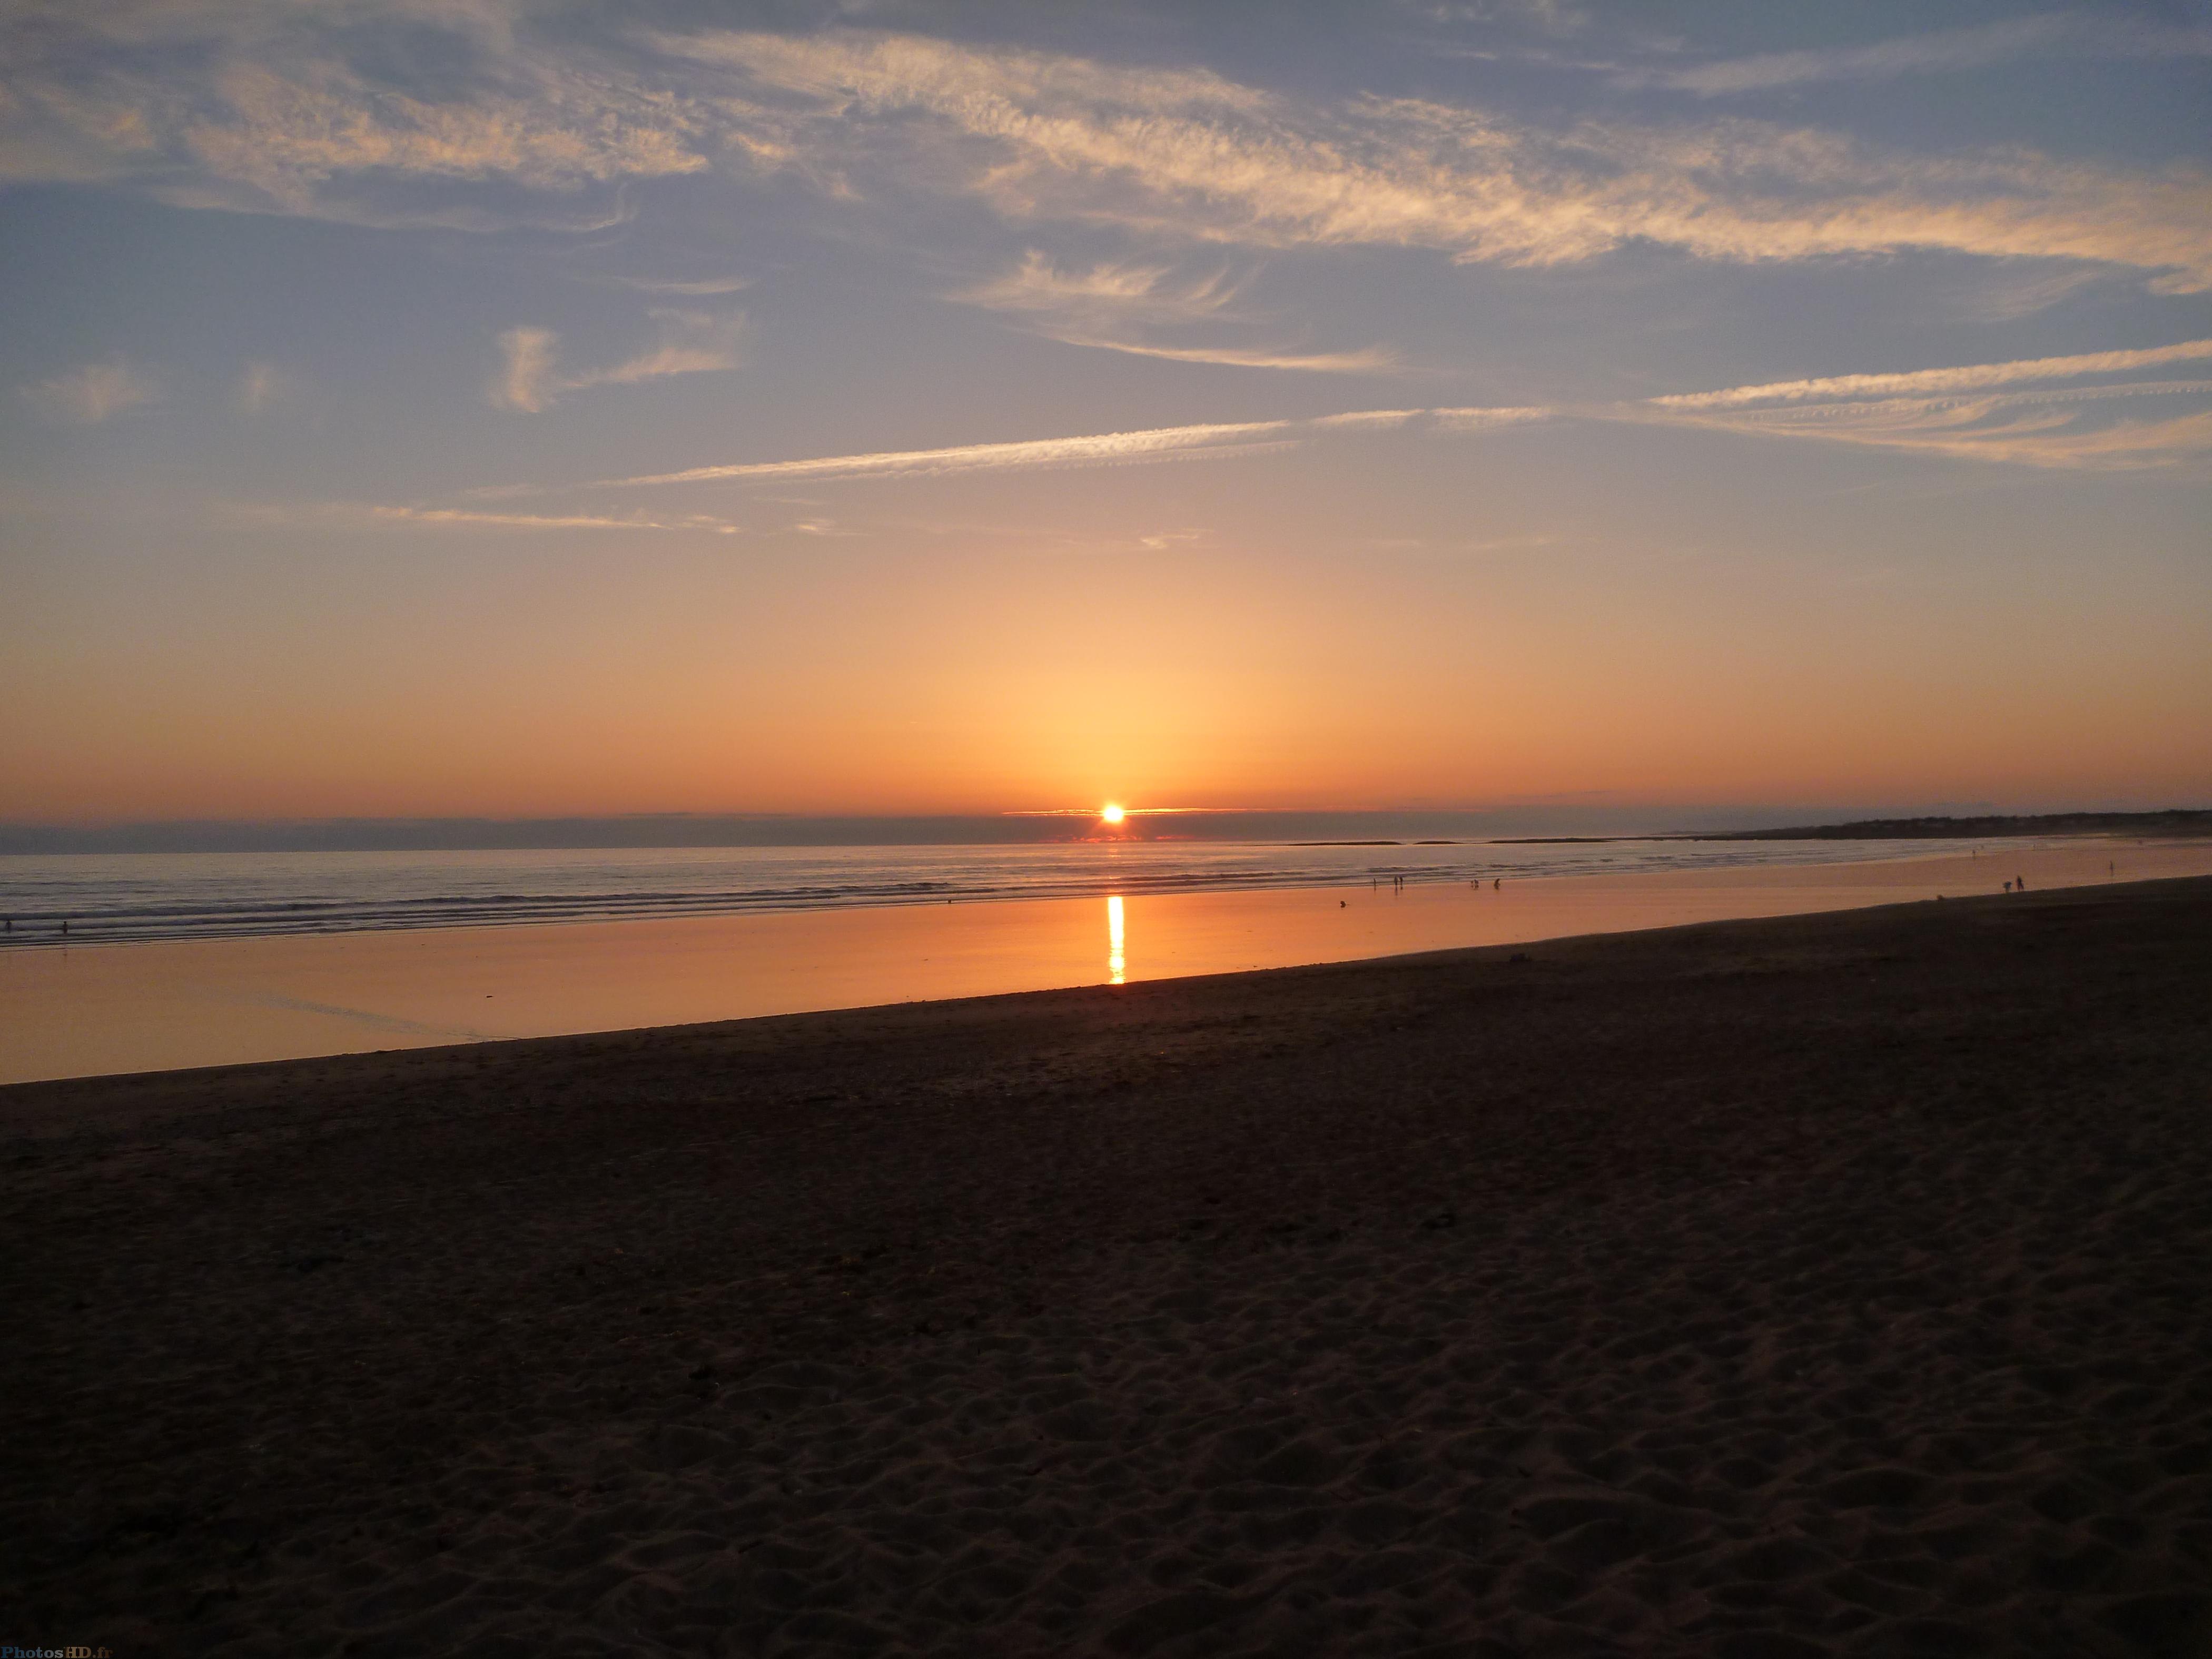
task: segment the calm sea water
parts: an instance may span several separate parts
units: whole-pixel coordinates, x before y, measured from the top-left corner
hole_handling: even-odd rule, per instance
[[[1058,843],[1050,845],[416,852],[105,854],[0,856],[0,948],[71,943],[147,941],[751,913],[858,906],[1380,884],[1422,884],[1785,864],[1810,865],[1917,856],[1955,850],[1953,843],[1930,841],[1705,842],[1655,840],[1585,844],[1293,845],[1243,842]]]

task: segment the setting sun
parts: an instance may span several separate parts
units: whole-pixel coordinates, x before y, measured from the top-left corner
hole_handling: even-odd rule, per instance
[[[1104,823],[1110,825],[1118,825],[1123,822],[1126,815],[1124,808],[1119,805],[1109,803],[1102,808],[1101,817]]]

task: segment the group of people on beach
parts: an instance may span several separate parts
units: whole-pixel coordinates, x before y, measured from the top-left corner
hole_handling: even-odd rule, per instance
[[[1403,892],[1407,878],[1404,874],[1398,874],[1392,877],[1394,892]],[[1483,881],[1479,877],[1471,880],[1469,884],[1474,890],[1480,891]],[[1370,877],[1370,889],[1379,889],[1380,874]],[[1502,889],[1502,878],[1492,878],[1492,886],[1493,890]]]

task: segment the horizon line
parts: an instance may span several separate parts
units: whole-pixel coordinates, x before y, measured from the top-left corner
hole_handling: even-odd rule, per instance
[[[1025,809],[969,813],[714,813],[696,811],[498,817],[487,816],[40,821],[0,819],[0,854],[9,856],[119,854],[615,851],[819,847],[1032,844],[1103,839],[1139,845],[1176,841],[1261,841],[1376,833],[1484,836],[1524,835],[1679,836],[1935,820],[2194,817],[2212,811],[2212,805],[2080,803],[2005,807],[1987,800],[1881,806],[1582,800],[1457,806],[1327,808],[1263,807],[1124,809],[1158,830],[1098,835],[1097,809]]]
[[[0,817],[0,830],[97,830],[145,828],[471,824],[669,823],[689,822],[779,823],[986,821],[1099,817],[1105,804],[1118,805],[1127,817],[1174,816],[1470,816],[1510,811],[1857,812],[1889,816],[1990,815],[2035,816],[2081,812],[2141,812],[2212,810],[2212,799],[2201,806],[2173,802],[2155,806],[2126,804],[2008,805],[1986,799],[1899,805],[1713,799],[1683,801],[1622,796],[1577,794],[1513,799],[1480,803],[1337,805],[1132,805],[1115,802],[1082,806],[907,810],[680,809],[615,811],[373,813],[40,817]]]

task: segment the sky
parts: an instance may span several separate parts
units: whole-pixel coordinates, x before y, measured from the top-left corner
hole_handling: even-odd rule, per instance
[[[1095,803],[1287,810],[1800,804],[1827,810],[2212,805],[2212,4],[1456,3],[544,4],[541,0],[4,0],[0,27],[0,820],[1044,811]]]

